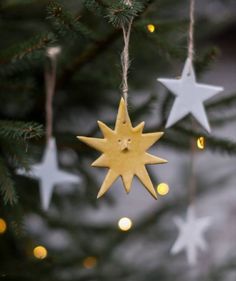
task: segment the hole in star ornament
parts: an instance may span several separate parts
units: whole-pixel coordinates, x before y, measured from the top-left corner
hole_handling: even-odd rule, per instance
[[[124,187],[127,193],[130,192],[132,181],[134,176],[137,176],[145,187],[156,200],[157,194],[145,166],[147,164],[159,164],[166,163],[166,160],[152,155],[146,152],[151,146],[161,138],[163,134],[162,132],[148,133],[143,134],[144,122],[135,127],[132,126],[124,99],[121,98],[114,131],[100,121],[97,122],[103,134],[104,138],[95,138],[80,136],[77,137],[83,142],[101,152],[102,154],[97,160],[92,163],[92,166],[99,167],[105,167],[109,169],[102,185],[99,191],[97,198],[99,198],[107,192],[119,176],[121,176],[123,181]]]

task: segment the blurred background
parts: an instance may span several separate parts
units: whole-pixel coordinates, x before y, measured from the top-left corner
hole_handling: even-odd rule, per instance
[[[187,54],[189,15],[189,0],[136,0],[132,11],[123,5],[121,1],[101,0],[66,1],[0,0],[0,189],[1,193],[0,214],[0,280],[116,281],[196,281],[236,281],[236,275],[236,195],[235,191],[236,115],[236,39],[236,2],[232,0],[196,0],[195,51],[195,67],[199,82],[224,87],[225,91],[205,103],[213,134],[208,134],[198,125],[193,130],[189,116],[168,130],[165,125],[174,97],[155,80],[159,77],[175,78],[180,76]],[[120,56],[123,46],[122,32],[119,24],[135,15],[130,44],[131,66],[129,76],[129,111],[133,125],[145,120],[145,132],[164,131],[165,135],[150,151],[155,155],[168,160],[168,164],[149,167],[150,175],[159,195],[155,202],[138,180],[134,179],[130,194],[126,195],[120,178],[102,199],[97,200],[96,196],[106,173],[106,169],[93,168],[89,166],[100,154],[80,142],[75,137],[81,135],[102,137],[97,125],[97,120],[103,121],[113,129],[121,95],[121,75]],[[77,185],[61,185],[55,187],[49,211],[41,210],[39,191],[39,181],[15,174],[18,168],[29,168],[31,164],[41,161],[45,145],[45,65],[49,63],[45,51],[52,46],[61,46],[57,67],[57,83],[53,105],[54,111],[54,134],[57,144],[60,169],[79,175],[80,180]],[[206,252],[199,251],[198,262],[195,266],[189,266],[184,251],[174,256],[169,253],[178,235],[178,230],[174,222],[174,216],[186,217],[186,211],[189,205],[189,182],[193,176],[197,186],[196,217],[212,217],[212,224],[204,235],[208,245]],[[191,140],[195,142],[194,176],[190,171],[191,161]]]

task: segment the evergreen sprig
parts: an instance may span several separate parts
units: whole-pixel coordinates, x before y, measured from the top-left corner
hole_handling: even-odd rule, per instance
[[[108,9],[107,8],[108,12],[107,16],[109,21],[114,27],[119,28],[123,25],[125,25],[129,23],[132,18],[136,17],[141,13],[144,8],[144,5],[140,2],[136,1],[132,1],[131,5],[124,2],[126,1],[115,1],[115,3],[112,3]]]
[[[42,125],[32,122],[9,121],[1,120],[0,123],[0,144],[3,157],[0,157],[0,175],[1,173],[0,182],[0,188],[5,203],[13,204],[17,202],[17,197],[13,181],[10,170],[8,169],[8,165],[16,167],[23,167],[28,170],[28,157],[26,153],[25,145],[29,139],[41,137],[43,133]]]
[[[103,16],[107,13],[106,12],[107,5],[100,0],[84,0],[84,2],[83,2],[85,7],[90,11],[98,16]]]
[[[55,115],[57,119],[56,134],[58,147],[71,147],[79,154],[74,168],[80,173],[82,181],[78,189],[71,189],[66,195],[59,192],[53,194],[53,209],[48,213],[40,210],[37,188],[29,189],[37,182],[16,178],[17,185],[12,171],[19,167],[27,167],[29,154],[25,148],[29,139],[42,135],[43,130],[35,124],[15,121],[0,121],[0,191],[5,203],[15,204],[18,193],[22,202],[13,208],[0,204],[0,215],[7,223],[8,231],[2,235],[0,259],[0,276],[13,280],[78,280],[83,281],[94,280],[133,281],[154,280],[171,281],[175,279],[183,281],[188,279],[185,263],[169,255],[169,247],[177,234],[166,221],[187,206],[186,189],[176,186],[171,196],[164,198],[163,204],[157,204],[135,222],[135,227],[125,234],[117,230],[117,226],[106,219],[95,223],[96,219],[84,217],[84,212],[88,211],[97,212],[93,207],[101,208],[101,202],[96,200],[96,192],[99,186],[95,172],[89,168],[87,161],[90,156],[96,156],[97,152],[83,146],[65,131],[72,129],[71,118],[79,116],[80,121],[75,130],[86,129],[86,135],[96,135],[99,127],[91,125],[97,117],[107,118],[117,110],[110,90],[118,89],[120,81],[118,65],[122,33],[119,28],[135,16],[134,31],[130,48],[133,70],[130,74],[130,87],[135,93],[129,104],[129,111],[134,122],[141,119],[144,115],[149,124],[148,131],[161,131],[165,123],[173,95],[163,96],[162,94],[151,96],[141,103],[132,107],[132,99],[138,96],[138,91],[152,87],[151,79],[156,88],[155,80],[158,73],[165,71],[164,67],[173,66],[173,58],[181,59],[182,63],[186,55],[187,25],[189,21],[183,15],[183,1],[165,0],[130,0],[131,6],[124,4],[126,0],[85,0],[79,1],[57,0],[5,0],[1,6],[1,22],[6,28],[1,31],[3,42],[1,50],[14,42],[22,42],[2,53],[0,64],[0,94],[2,113],[1,117],[10,116],[18,120],[22,118],[29,120],[43,119],[44,97],[36,94],[43,91],[43,65],[45,58],[45,48],[55,43],[63,46],[58,67],[55,102]],[[206,149],[236,154],[236,142],[212,135],[204,134],[202,130],[192,129],[189,117],[167,131],[159,143],[174,151],[189,150],[189,140],[204,135],[206,139]],[[54,230],[59,231],[67,242],[59,250],[49,247],[48,258],[39,263],[29,257],[28,250],[36,241],[43,239]],[[220,94],[218,99],[211,103],[208,107],[211,124],[218,125],[234,119],[235,95],[224,97]],[[227,170],[220,168],[219,173],[209,174],[208,170],[199,177],[196,170],[196,182],[200,197],[211,189],[220,188],[233,174],[233,168],[227,166]],[[198,279],[219,281],[228,278],[236,264],[228,260],[228,266],[215,268],[218,274],[199,273]],[[210,49],[202,55],[196,57],[196,70],[200,75],[207,70],[218,54],[218,49]],[[26,229],[31,237],[19,235],[19,231],[13,226],[19,214],[25,218],[26,223],[38,225],[40,231],[36,233],[32,227]],[[209,31],[205,23],[203,28],[198,28],[201,24],[201,18],[197,17],[197,42],[203,31],[209,38],[219,32],[218,25],[214,21],[214,30]],[[179,165],[178,182],[187,183],[189,174],[188,164],[182,159],[184,168]],[[98,261],[97,265],[89,270],[84,269],[84,257],[95,256]],[[116,202],[109,193],[104,199],[105,207],[110,210]],[[149,33],[146,26],[150,23],[156,24],[155,32]],[[150,169],[151,179],[156,183],[161,179]],[[48,33],[52,41],[42,42],[43,35]],[[18,34],[15,27],[18,22],[22,24],[21,28],[22,34]],[[171,259],[176,259],[171,269],[165,262]],[[51,26],[44,18],[46,6]],[[35,30],[44,30],[42,35],[34,37]],[[79,213],[73,221],[68,221],[74,213]],[[163,246],[155,252],[153,244]],[[13,209],[17,210],[15,215],[9,216]],[[19,110],[25,102],[26,109]],[[69,11],[63,5],[74,8]],[[155,102],[155,110],[149,115]],[[135,247],[141,243],[146,247]],[[139,101],[145,96],[141,93]],[[213,176],[218,178],[212,182]],[[64,254],[58,256],[58,251]],[[93,94],[86,95],[87,91]],[[64,125],[70,123],[71,127]]]
[[[43,128],[40,124],[33,122],[9,121],[1,120],[0,120],[0,138],[3,137],[9,139],[25,141],[33,138],[37,138],[42,136],[43,134]]]
[[[55,42],[55,36],[51,33],[47,33],[42,35],[34,37],[27,41],[17,45],[13,47],[6,51],[3,51],[0,55],[0,76],[4,77],[18,75],[21,73],[29,71],[32,73],[32,69],[42,64],[45,58],[45,52],[46,48]]]
[[[0,54],[0,64],[13,63],[14,63],[18,60],[22,60],[25,56],[30,57],[30,55],[36,52],[36,51],[45,50],[47,46],[48,46],[56,41],[52,33],[46,33],[44,34],[35,36],[24,42],[20,44],[18,44],[4,51]]]
[[[86,25],[80,22],[80,16],[74,16],[68,11],[60,4],[56,1],[52,0],[54,1],[50,1],[47,7],[47,11],[48,15],[47,18],[51,21],[53,28],[54,26],[55,31],[60,37],[71,36],[76,37],[79,35],[91,40],[96,40],[97,35],[91,31]]]
[[[16,203],[17,203],[18,198],[17,197],[14,185],[14,181],[12,179],[11,174],[5,163],[4,159],[0,157],[0,176],[1,174],[0,181],[0,192],[1,192],[3,196],[4,202],[6,204],[8,203],[12,205]]]

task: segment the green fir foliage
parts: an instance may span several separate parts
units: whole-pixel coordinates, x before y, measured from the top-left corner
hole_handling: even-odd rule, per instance
[[[153,206],[151,212],[144,214],[137,222],[133,230],[127,233],[118,232],[116,224],[87,221],[86,211],[97,211],[101,203],[96,200],[96,195],[101,179],[88,165],[98,154],[78,141],[76,135],[100,136],[96,120],[102,120],[112,128],[121,92],[120,54],[123,48],[123,41],[121,27],[134,19],[130,42],[129,103],[129,111],[134,125],[145,119],[147,131],[163,131],[173,100],[173,96],[157,87],[156,78],[165,75],[171,77],[177,76],[176,66],[182,66],[187,54],[188,26],[187,1],[161,0],[133,0],[124,2],[120,0],[63,0],[57,1],[37,0],[0,0],[1,25],[0,64],[0,199],[0,218],[4,217],[8,225],[7,232],[0,237],[0,280],[33,281],[47,280],[66,281],[174,281],[216,281],[231,280],[229,273],[235,271],[235,253],[221,266],[210,264],[204,273],[188,275],[185,266],[178,265],[173,268],[174,258],[169,256],[170,244],[174,239],[174,229],[163,224],[164,220],[170,221],[173,216],[184,210],[187,204],[186,193],[187,187],[182,189],[168,200]],[[38,181],[17,175],[17,169],[22,168],[29,170],[32,162],[40,161],[45,147],[44,129],[45,125],[45,75],[46,51],[49,46],[60,46],[62,50],[57,62],[57,82],[53,104],[54,112],[53,134],[56,138],[61,168],[80,175],[81,181],[79,187],[60,194],[60,188],[53,195],[53,207],[49,213],[41,211],[38,187]],[[236,141],[214,134],[208,135],[197,125],[193,127],[191,118],[186,118],[167,131],[159,143],[161,147],[185,156],[189,154],[191,140],[201,136],[205,136],[207,153],[233,157],[236,153]],[[200,46],[195,55],[195,65],[199,81],[207,70],[211,70],[221,55],[221,46],[217,44],[224,26],[199,15],[196,21],[196,46]],[[235,91],[215,98],[206,105],[210,121],[215,131],[236,121],[235,109],[236,101]],[[47,234],[61,232],[65,243],[55,250],[49,243],[49,257],[44,260],[35,260],[32,256],[33,247],[37,244],[47,243]],[[200,196],[215,189],[215,181],[208,172],[197,179],[198,192]],[[24,221],[32,217],[39,223],[38,231],[29,233],[24,228]],[[190,168],[185,166],[179,168],[179,185],[186,186]],[[85,269],[83,262],[86,256],[95,256],[98,262],[95,268]],[[228,169],[227,174],[218,175],[217,182],[224,186],[236,172]],[[123,257],[124,250],[132,242],[139,253],[126,262],[129,252]],[[112,208],[116,202],[109,192],[102,202],[104,209]],[[162,254],[161,260],[153,258],[151,263],[145,262],[151,258],[147,254],[140,263],[142,255],[154,251],[154,247]],[[72,160],[61,163],[61,151],[69,154]],[[156,31],[151,34],[146,27],[150,23],[155,25]],[[157,183],[161,179],[150,169],[153,181]],[[231,24],[233,20],[225,18],[224,27]],[[230,1],[220,1],[222,6],[228,6]],[[41,228],[43,235],[38,233]]]

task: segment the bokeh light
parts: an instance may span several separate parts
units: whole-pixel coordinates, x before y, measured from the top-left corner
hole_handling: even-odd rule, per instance
[[[47,256],[47,249],[43,246],[38,246],[34,248],[33,253],[35,258],[40,259],[45,259]]]
[[[7,225],[4,219],[0,218],[0,234],[2,234],[6,232],[7,226]]]
[[[203,150],[205,147],[205,138],[202,136],[198,138],[197,141],[197,145],[198,149]]]
[[[155,32],[155,26],[152,24],[148,24],[147,26],[147,30],[151,33]]]
[[[126,231],[130,230],[132,226],[132,222],[130,218],[126,217],[124,217],[120,219],[118,223],[118,227],[119,227],[121,231]]]
[[[86,257],[83,261],[83,266],[87,269],[91,269],[95,267],[97,263],[97,258],[93,256],[88,256],[90,257]]]
[[[157,191],[159,195],[164,196],[168,194],[169,192],[169,187],[167,183],[160,183],[157,187]]]

